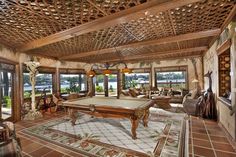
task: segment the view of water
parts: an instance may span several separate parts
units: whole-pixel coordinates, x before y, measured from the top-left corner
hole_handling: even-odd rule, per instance
[[[163,83],[172,81],[172,83],[178,83],[185,82],[185,79],[179,79],[177,80],[158,80],[157,83]],[[52,92],[52,85],[36,85],[36,90],[41,91],[43,91],[44,88],[47,88],[51,90]],[[108,85],[109,89],[111,85],[114,88],[112,89],[117,89],[117,82],[108,82]],[[24,87],[24,91],[30,91],[32,90],[32,86],[28,85],[27,85],[25,86]],[[63,84],[62,83],[61,88],[69,88],[70,86],[70,84]],[[150,82],[148,81],[143,81],[139,83],[138,84],[139,87],[141,84],[146,84]],[[85,88],[85,84],[81,84],[81,90],[86,90]],[[102,82],[100,82],[99,85],[100,86],[104,87],[104,83]]]
[[[43,91],[44,87],[45,88],[52,90],[52,85],[40,85],[42,86],[37,85],[36,87],[35,85],[35,89],[39,91]],[[32,86],[24,86],[24,91],[31,91],[32,90]],[[70,84],[65,84],[61,85],[61,88],[69,88],[70,86]],[[81,84],[81,90],[85,90],[85,84]]]
[[[167,80],[157,80],[158,83],[164,83],[168,82],[168,84],[171,80],[173,84],[174,83],[176,82],[177,83],[181,83],[186,82],[185,79],[172,79],[174,80],[169,79]]]

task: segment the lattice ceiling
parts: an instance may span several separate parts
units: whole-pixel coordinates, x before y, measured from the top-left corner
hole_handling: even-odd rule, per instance
[[[98,21],[106,17],[116,18],[116,15],[132,8],[137,8],[138,13],[130,12],[129,20],[120,20],[120,22],[100,29],[79,35],[71,34],[70,39],[61,40],[53,43],[45,44],[39,47],[35,44],[36,48],[32,48],[26,51],[26,53],[51,57],[62,59],[67,56],[66,60],[80,61],[85,62],[96,62],[110,60],[120,59],[131,56],[140,55],[146,56],[151,53],[185,49],[196,47],[208,46],[215,35],[197,38],[185,41],[181,40],[177,42],[169,42],[158,44],[153,43],[149,45],[135,44],[152,40],[156,40],[190,33],[220,29],[232,12],[235,12],[235,0],[189,0],[189,2],[177,7],[173,7],[169,9],[174,1],[168,0],[160,0],[156,6],[150,6],[149,9],[142,9],[143,6],[152,3],[156,0],[29,0],[0,0],[0,42],[18,50],[23,47],[28,43],[50,36],[89,23],[93,21]],[[177,55],[185,56],[190,55],[184,52]],[[118,47],[126,45],[123,49]],[[81,53],[84,57],[79,57]],[[166,57],[171,56],[175,55],[167,55]],[[199,50],[199,53],[204,50]],[[195,55],[197,51],[192,54]],[[176,4],[179,5],[177,0]],[[183,1],[179,1],[181,4]]]

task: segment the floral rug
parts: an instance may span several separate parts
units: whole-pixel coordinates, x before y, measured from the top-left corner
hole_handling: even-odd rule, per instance
[[[187,136],[188,126],[188,121],[185,114],[181,113],[174,113],[155,108],[150,108],[150,113],[148,127],[143,127],[142,123],[141,121],[137,129],[137,139],[133,140],[130,133],[131,127],[130,120],[126,119],[95,118],[84,114],[80,114],[75,126],[72,126],[68,117],[67,117],[49,122],[23,130],[23,132],[40,138],[61,146],[66,147],[86,156],[93,157],[145,157],[154,156],[152,157],[161,156],[165,157],[174,156],[184,156],[187,152],[188,140]]]

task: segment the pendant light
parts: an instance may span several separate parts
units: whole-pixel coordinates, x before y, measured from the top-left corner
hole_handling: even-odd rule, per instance
[[[94,77],[96,74],[95,69],[94,71],[91,67],[90,71],[87,72],[87,75],[90,77]]]
[[[122,73],[127,74],[132,73],[132,70],[127,67],[127,64],[123,63],[125,64],[125,68],[122,69]]]

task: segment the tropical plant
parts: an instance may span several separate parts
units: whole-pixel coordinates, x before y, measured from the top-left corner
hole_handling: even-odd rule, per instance
[[[114,92],[114,89],[112,85],[110,85],[109,90],[110,92]]]
[[[125,87],[128,88],[135,88],[137,86],[137,82],[134,80],[126,80],[125,83]]]
[[[30,92],[26,91],[24,93],[24,98],[30,98],[31,94]]]
[[[96,92],[103,92],[104,90],[102,86],[96,86],[95,88]]]
[[[80,88],[78,84],[74,84],[69,86],[71,87],[69,88],[64,89],[68,92],[66,93],[79,93],[80,92]]]
[[[4,102],[6,102],[6,106],[7,108],[11,108],[11,104],[12,104],[10,96],[4,96]]]

